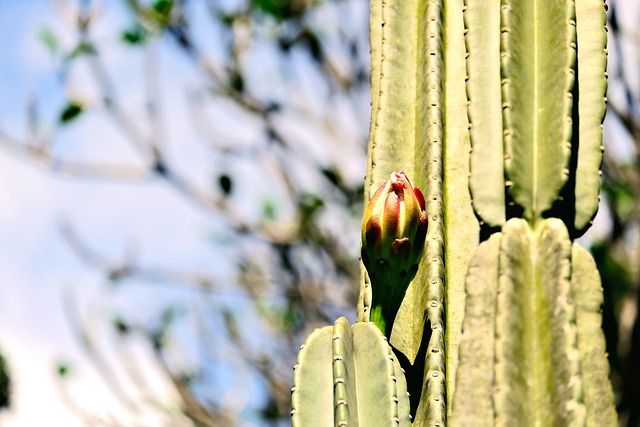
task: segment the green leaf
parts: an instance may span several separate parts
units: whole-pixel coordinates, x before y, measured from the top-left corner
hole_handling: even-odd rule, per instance
[[[83,107],[79,104],[72,102],[70,102],[62,111],[60,114],[59,120],[62,124],[66,124],[79,117],[79,116],[83,111]]]
[[[47,48],[52,54],[56,54],[59,50],[60,46],[60,42],[54,32],[48,27],[43,27],[38,34],[40,41],[44,43]]]
[[[300,212],[300,224],[302,230],[306,230],[313,222],[318,214],[324,206],[324,202],[321,198],[316,195],[309,193],[302,193],[298,201],[298,208]]]
[[[95,54],[96,52],[95,47],[91,43],[85,42],[81,42],[74,48],[68,56],[69,60],[77,58],[82,56]]]
[[[321,171],[325,178],[335,186],[340,187],[342,180],[337,169],[333,167],[326,167],[328,168],[323,168]]]
[[[115,328],[119,335],[127,335],[131,332],[131,328],[129,324],[122,318],[118,316],[119,317],[116,317],[112,320],[114,328]]]
[[[168,16],[170,13],[173,7],[173,1],[171,0],[157,0],[152,4],[152,9],[159,14],[164,16]]]
[[[124,31],[122,35],[122,39],[126,42],[133,45],[138,44],[142,44],[148,39],[149,33],[142,25],[136,24],[132,29]]]
[[[524,210],[524,217],[534,223],[542,218],[542,214],[552,207],[567,179],[571,147],[572,123],[571,118],[576,39],[574,0],[534,0],[528,1],[504,0],[502,4],[501,38],[503,114],[505,166],[511,196]]]
[[[244,78],[240,71],[233,71],[230,76],[230,80],[229,84],[232,89],[239,93],[243,92],[245,88]]]
[[[6,359],[3,354],[0,354],[0,409],[9,408],[11,403],[12,385],[11,377],[9,372],[9,368]]]
[[[275,220],[277,217],[277,209],[275,203],[271,200],[266,200],[263,202],[262,211],[262,215],[264,220]]]
[[[282,20],[291,17],[292,13],[291,0],[251,0],[252,6],[273,17],[279,20]]]
[[[64,362],[59,362],[56,367],[56,371],[58,376],[62,378],[66,378],[70,373],[71,368],[70,365]]]
[[[219,176],[218,181],[219,186],[225,196],[231,195],[230,194],[232,190],[232,180],[230,176],[226,174],[223,174]]]

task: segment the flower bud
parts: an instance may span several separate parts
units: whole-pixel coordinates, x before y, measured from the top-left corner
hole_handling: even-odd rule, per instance
[[[393,172],[389,180],[376,191],[365,209],[362,226],[362,259],[371,279],[372,289],[372,309],[371,316],[376,318],[381,315],[384,326],[372,319],[381,329],[390,328],[382,332],[388,335],[395,316],[409,284],[417,272],[419,259],[424,245],[427,229],[427,219],[424,196],[418,188],[413,188],[404,172]]]

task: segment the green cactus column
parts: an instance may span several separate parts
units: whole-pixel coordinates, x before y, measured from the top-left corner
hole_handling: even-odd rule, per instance
[[[423,395],[430,397],[421,400],[414,424],[433,423],[443,424],[446,418],[445,383],[445,345],[444,312],[445,308],[444,225],[443,164],[444,152],[443,135],[445,128],[443,119],[444,103],[443,80],[443,5],[441,0],[409,0],[403,1],[373,0],[371,4],[372,100],[372,114],[367,176],[365,184],[365,199],[370,199],[370,192],[379,186],[394,171],[405,171],[415,185],[424,191],[429,224],[425,247],[416,276],[407,290],[390,335],[390,343],[413,364],[418,356],[424,358],[425,372],[412,372],[412,381],[424,382]],[[364,270],[357,318],[362,321],[368,320],[371,301],[371,288]],[[467,121],[462,100],[460,117]],[[422,343],[423,336],[429,337],[428,342]]]
[[[465,13],[470,131],[473,150],[471,157],[471,192],[476,213],[489,227],[502,228],[479,246],[467,276],[466,316],[464,320],[451,425],[601,426],[617,424],[601,326],[602,289],[592,256],[571,240],[585,232],[597,210],[606,78],[606,15],[603,1],[581,0],[486,1],[466,0]],[[507,188],[503,203],[499,203],[499,187]],[[490,21],[494,31],[485,31]],[[495,172],[487,173],[486,164]]]
[[[356,325],[351,326],[343,319],[312,334],[301,349],[294,375],[292,420],[295,426],[409,425],[409,410],[415,413],[414,426],[548,426],[608,426],[617,424],[601,325],[602,288],[592,257],[573,240],[585,232],[598,209],[602,135],[606,85],[606,14],[603,0],[371,0],[372,113],[365,193],[367,202],[392,173],[402,171],[423,191],[428,230],[416,273],[408,288],[376,291],[363,267]],[[363,250],[378,251],[377,222],[365,218]],[[380,314],[390,298],[403,298],[397,315]],[[398,260],[402,277],[413,277],[415,259]],[[375,280],[388,271],[366,259]],[[375,320],[388,337],[388,344],[370,320]],[[408,384],[412,390],[411,400],[404,395]],[[400,246],[404,236],[394,236]],[[369,215],[385,210],[369,209]]]

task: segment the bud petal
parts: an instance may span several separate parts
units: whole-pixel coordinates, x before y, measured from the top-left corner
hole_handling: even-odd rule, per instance
[[[425,209],[425,199],[423,194],[420,189],[416,187],[416,188],[412,189],[414,190],[414,194],[419,204],[421,210],[424,211]]]
[[[382,226],[383,232],[386,238],[390,238],[392,242],[398,234],[400,219],[400,201],[397,195],[393,191],[387,195],[385,202],[384,210],[382,218]]]
[[[380,250],[382,235],[382,229],[378,215],[374,215],[369,218],[366,224],[364,245],[366,245],[368,252],[374,252]]]

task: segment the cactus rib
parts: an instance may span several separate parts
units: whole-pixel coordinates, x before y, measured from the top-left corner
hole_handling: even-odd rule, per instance
[[[600,168],[602,160],[602,124],[606,110],[605,96],[607,87],[607,79],[606,75],[607,59],[606,47],[607,37],[606,24],[607,18],[604,0],[581,0],[576,3],[577,45],[578,71],[577,75],[578,87],[577,93],[578,99],[573,101],[578,103],[578,134],[573,137],[578,140],[578,155],[575,173],[575,211],[574,228],[579,231],[586,230],[598,210],[600,182]]]
[[[294,368],[292,395],[292,406],[291,417],[293,426],[330,426],[334,425],[333,407],[332,348],[331,342],[332,336],[332,327],[325,327],[314,331],[300,348],[296,364]]]
[[[427,289],[426,293],[419,293],[423,298],[419,303],[413,302],[414,319],[424,319],[424,309],[431,328],[431,334],[427,347],[423,390],[414,425],[444,425],[446,420],[445,381],[445,352],[444,292],[445,282],[444,257],[444,223],[442,178],[443,180],[443,82],[443,0],[429,0],[418,9],[420,26],[419,31],[419,52],[422,56],[422,68],[418,70],[418,77],[421,83],[417,107],[417,122],[418,136],[423,138],[422,144],[416,146],[415,159],[423,167],[423,173],[419,175],[427,182],[419,183],[425,187],[426,208],[429,220],[429,226],[424,257],[416,279],[411,285],[415,288]],[[423,326],[412,331],[413,337],[419,339]]]
[[[444,107],[443,111],[444,135],[444,169],[443,184],[444,236],[444,246],[446,289],[445,315],[446,319],[445,342],[446,368],[446,396],[453,396],[455,391],[455,381],[458,362],[458,351],[464,313],[465,295],[465,280],[469,264],[478,245],[479,223],[472,206],[470,190],[469,173],[470,154],[469,121],[466,113],[467,103],[466,90],[464,84],[449,84],[449,82],[463,82],[467,73],[466,68],[464,38],[464,20],[460,11],[464,9],[463,0],[450,0],[444,5],[443,28],[443,37],[447,42],[443,52],[444,74]],[[451,414],[451,405],[447,405],[448,414]]]
[[[567,180],[569,161],[571,153],[572,111],[572,91],[574,80],[575,46],[575,12],[573,0],[533,0],[529,1],[503,0],[501,10],[501,60],[505,169],[510,193],[516,203],[524,209],[524,217],[533,224],[542,218],[542,213],[551,208]]]
[[[470,161],[470,186],[474,210],[483,221],[492,227],[501,226],[505,221],[504,153],[503,148],[500,65],[500,0],[466,0],[464,14],[466,51],[468,56],[466,63],[467,80],[466,87],[472,151]]]
[[[452,426],[468,426],[472,425],[480,427],[493,426],[494,410],[491,397],[494,385],[494,374],[496,303],[498,280],[498,256],[502,234],[497,232],[486,241],[481,243],[469,267],[469,271],[466,281],[467,297],[464,324],[464,331],[460,345],[460,360],[456,388],[462,392],[455,393],[452,400],[453,412],[450,422]]]
[[[587,410],[587,418],[586,423],[587,427],[613,426],[618,425],[617,415],[613,403],[614,398],[609,376],[609,368],[606,356],[606,345],[601,325],[602,321],[601,306],[603,302],[602,287],[599,274],[594,261],[590,254],[578,244],[574,243],[572,249],[572,278],[571,285],[576,307],[576,320],[578,332],[578,345],[583,376],[585,406]]]
[[[534,230],[522,219],[510,219],[501,231],[480,245],[467,275],[467,310],[461,344],[457,391],[453,399],[452,426],[477,425],[481,427],[497,425],[549,425],[578,426],[615,425],[616,421],[600,322],[601,287],[594,262],[585,250],[570,241],[567,229],[561,220],[554,218],[540,222]]]
[[[571,244],[563,222],[556,218],[543,221],[533,232],[525,221],[518,219],[509,220],[503,229],[499,265],[499,287],[497,303],[495,383],[494,404],[496,415],[496,425],[511,425],[520,423],[524,425],[583,425],[585,409],[581,402],[582,388],[576,338],[575,311],[570,292],[570,266]]]

